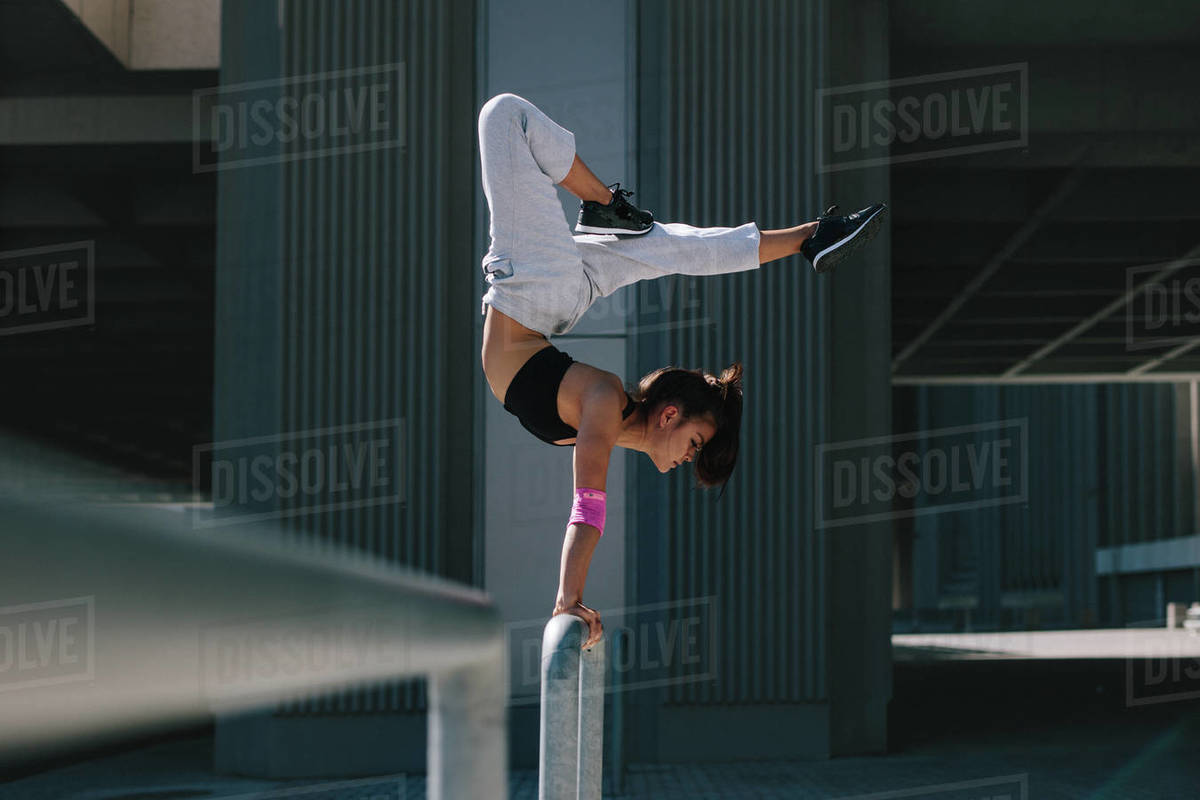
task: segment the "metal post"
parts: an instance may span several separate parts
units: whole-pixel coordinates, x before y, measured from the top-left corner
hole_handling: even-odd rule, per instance
[[[428,716],[428,784],[427,797],[431,800],[451,800],[455,798],[494,798],[504,800],[508,797],[507,774],[508,755],[507,738],[507,716],[508,664],[502,639],[498,637],[489,652],[476,664],[433,674],[429,678],[430,700]]]
[[[606,644],[603,637],[589,649],[583,651],[580,678],[579,731],[578,799],[583,800],[601,800],[602,788],[603,747]]]
[[[542,653],[542,677],[539,776],[539,800],[601,800],[605,648],[603,639],[587,651],[580,650],[587,633],[586,623],[575,615],[561,614],[551,618],[544,629]]]
[[[578,679],[585,623],[573,615],[562,614],[552,617],[544,629],[541,668],[540,739],[539,744],[539,800],[575,800],[577,793],[578,723],[579,716]]]

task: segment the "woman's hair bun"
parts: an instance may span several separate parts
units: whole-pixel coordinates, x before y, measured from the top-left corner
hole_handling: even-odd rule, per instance
[[[743,366],[741,362],[734,362],[722,371],[721,375],[718,380],[719,383],[727,387],[734,388],[741,390],[743,371]]]

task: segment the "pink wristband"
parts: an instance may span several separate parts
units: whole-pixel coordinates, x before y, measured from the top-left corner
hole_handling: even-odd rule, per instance
[[[584,488],[576,488],[571,513],[568,524],[581,523],[596,527],[602,536],[604,527],[606,508],[606,491]]]

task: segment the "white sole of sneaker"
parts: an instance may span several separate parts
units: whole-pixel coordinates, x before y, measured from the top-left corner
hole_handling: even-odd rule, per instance
[[[872,238],[878,227],[878,218],[887,208],[886,204],[869,216],[853,233],[848,236],[819,252],[813,260],[814,269],[818,272],[824,272],[836,265],[840,258],[836,258],[822,267],[822,262],[828,256],[834,253],[844,246],[856,240],[862,243]],[[859,239],[865,233],[871,234],[865,239]]]
[[[600,234],[637,235],[642,235],[649,232],[652,228],[652,226],[642,231],[636,231],[620,228],[604,228],[592,226],[587,226],[576,224],[575,231],[579,233]]]

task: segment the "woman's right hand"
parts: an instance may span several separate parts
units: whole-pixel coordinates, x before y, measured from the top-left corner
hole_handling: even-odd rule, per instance
[[[561,614],[569,614],[579,617],[588,625],[589,633],[581,649],[587,649],[599,641],[603,632],[600,616],[595,610],[586,606],[580,601],[569,603],[560,599],[556,603],[551,617]]]

